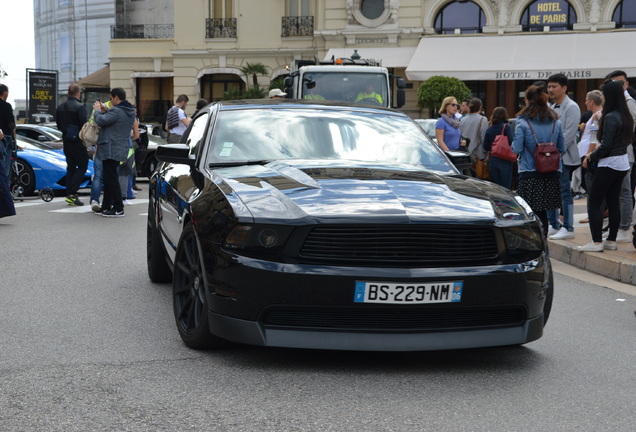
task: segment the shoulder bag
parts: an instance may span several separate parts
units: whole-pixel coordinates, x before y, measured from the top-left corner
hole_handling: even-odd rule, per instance
[[[501,134],[497,135],[494,140],[491,149],[491,156],[497,157],[497,158],[511,162],[515,161],[517,159],[517,155],[511,150],[511,148],[508,137],[505,133],[506,124],[504,123]]]
[[[99,133],[99,126],[90,120],[83,124],[81,131],[80,129],[79,135],[80,139],[86,144],[92,145],[97,145]]]
[[[536,146],[534,154],[535,170],[539,173],[548,173],[558,171],[560,164],[560,154],[553,141],[553,137],[556,124],[556,120],[554,120],[551,138],[550,142],[539,143],[534,131],[529,120],[527,121],[536,142]]]
[[[473,160],[472,169],[475,173],[476,177],[481,179],[488,180],[490,177],[487,161],[479,159],[478,154],[478,150],[481,145],[481,125],[482,123],[480,118],[480,120],[477,137],[478,141],[472,153]]]

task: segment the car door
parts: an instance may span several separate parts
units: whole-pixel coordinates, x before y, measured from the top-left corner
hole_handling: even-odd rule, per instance
[[[189,200],[198,189],[191,175],[191,169],[188,165],[169,163],[165,163],[159,167],[158,185],[159,191],[159,225],[165,237],[167,251],[174,259],[174,253],[189,211]],[[196,118],[192,123],[182,139],[190,148],[193,155],[199,151],[198,143],[202,143],[206,138],[206,127],[211,114],[207,112]]]

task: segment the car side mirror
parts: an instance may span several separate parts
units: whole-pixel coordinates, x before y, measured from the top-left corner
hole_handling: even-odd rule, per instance
[[[196,161],[196,156],[192,154],[190,147],[186,144],[167,144],[158,146],[155,155],[158,161],[163,162],[187,165],[194,168]]]

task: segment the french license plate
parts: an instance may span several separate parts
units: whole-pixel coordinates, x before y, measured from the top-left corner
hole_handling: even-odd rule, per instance
[[[354,302],[367,303],[400,304],[422,304],[456,302],[460,302],[463,288],[463,281],[420,283],[401,283],[379,282],[371,282],[357,281],[355,289]]]

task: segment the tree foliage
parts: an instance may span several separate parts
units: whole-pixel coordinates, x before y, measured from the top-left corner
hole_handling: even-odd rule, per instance
[[[261,63],[252,63],[246,62],[245,66],[240,69],[243,74],[249,79],[250,75],[252,78],[253,87],[258,87],[258,74],[263,76],[268,74],[267,67]]]
[[[449,96],[453,96],[459,101],[472,97],[470,89],[460,80],[456,78],[443,76],[432,76],[421,84],[417,91],[418,101],[418,106],[422,108],[428,108],[431,113],[436,111],[441,105],[443,100]]]
[[[285,76],[279,76],[271,81],[269,86],[269,90],[275,89],[277,88],[281,90],[281,91],[285,91],[284,80],[285,80]]]
[[[253,99],[261,99],[265,97],[265,91],[258,86],[256,87],[252,87],[248,89],[242,89],[238,87],[231,88],[225,91],[223,95],[223,100],[230,100]]]

